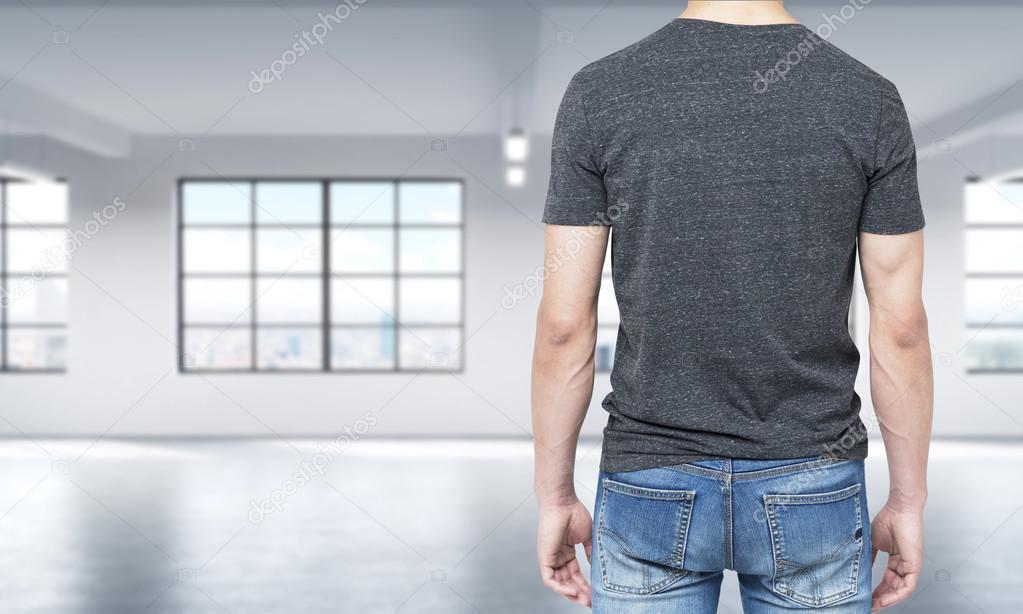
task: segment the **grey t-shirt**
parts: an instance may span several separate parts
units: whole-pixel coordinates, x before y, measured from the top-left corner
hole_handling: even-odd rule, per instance
[[[602,404],[610,414],[605,433],[602,467],[607,471],[627,471],[707,458],[783,459],[824,455],[856,459],[866,456],[866,431],[859,417],[860,401],[853,388],[860,358],[847,326],[858,233],[897,234],[920,230],[924,224],[917,187],[915,150],[905,109],[895,86],[800,25],[743,26],[678,18],[650,36],[579,71],[568,86],[555,126],[550,187],[543,218],[550,225],[611,225],[613,282],[621,316],[610,393]]]

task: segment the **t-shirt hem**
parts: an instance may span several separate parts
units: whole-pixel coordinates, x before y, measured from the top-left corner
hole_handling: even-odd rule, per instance
[[[573,226],[608,226],[612,225],[605,220],[600,219],[599,214],[587,215],[581,215],[576,212],[565,210],[554,210],[548,209],[541,218],[541,222],[545,224]]]
[[[927,225],[923,222],[902,225],[861,225],[858,232],[870,234],[885,235],[896,235],[912,233],[923,229]]]
[[[606,448],[602,450],[601,471],[608,473],[619,473],[666,467],[699,461],[727,459],[738,460],[788,460],[819,457],[843,460],[862,460],[867,457],[868,447],[865,441],[861,446],[838,453],[823,450],[819,444],[808,448],[788,448],[781,450],[766,451],[762,454],[741,456],[707,453],[679,454],[609,454]]]

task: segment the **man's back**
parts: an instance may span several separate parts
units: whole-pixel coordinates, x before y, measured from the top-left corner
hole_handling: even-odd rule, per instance
[[[610,393],[603,403],[610,416],[605,435],[603,469],[617,473],[707,458],[783,459],[822,455],[856,459],[866,456],[866,438],[859,417],[860,402],[853,389],[859,357],[847,327],[858,233],[899,234],[919,230],[924,224],[916,189],[914,148],[902,102],[894,85],[797,24],[747,26],[678,18],[641,42],[587,66],[574,77],[562,105],[555,134],[551,187],[543,221],[557,225],[611,224],[614,286],[622,316]]]
[[[926,314],[922,304],[923,220],[915,176],[915,153],[905,110],[893,85],[796,24],[779,1],[691,1],[683,16],[635,45],[586,67],[569,84],[554,131],[551,187],[544,215],[547,270],[537,321],[532,384],[535,486],[539,504],[538,559],[545,584],[573,602],[592,605],[594,613],[653,611],[715,612],[724,569],[735,570],[747,614],[811,609],[839,614],[865,613],[904,601],[916,586],[923,559],[923,513],[933,390]],[[572,464],[592,392],[597,294],[609,235],[621,320],[610,394],[603,405],[610,412],[593,516],[576,495]],[[847,319],[857,256],[870,309],[871,394],[889,464],[889,500],[870,521],[864,473],[866,440],[853,387],[859,356],[849,334]],[[886,570],[873,593],[870,559],[878,551],[888,552]],[[580,570],[575,544],[582,544],[592,564],[588,583]]]

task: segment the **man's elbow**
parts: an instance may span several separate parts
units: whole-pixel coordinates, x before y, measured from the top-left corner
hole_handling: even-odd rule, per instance
[[[871,335],[872,344],[881,344],[902,352],[915,352],[929,349],[928,321],[925,309],[922,304],[912,308],[900,310],[898,313],[890,311],[872,314]]]
[[[541,308],[537,316],[537,338],[538,342],[551,347],[561,347],[584,342],[589,342],[595,331],[596,319],[595,313],[551,313]]]

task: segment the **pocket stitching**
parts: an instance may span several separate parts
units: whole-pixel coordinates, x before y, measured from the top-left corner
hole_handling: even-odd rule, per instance
[[[861,489],[861,485],[857,483],[851,486],[835,491],[827,493],[795,494],[765,494],[764,497],[765,504],[795,505],[812,504],[832,503],[844,500],[860,493]]]
[[[688,575],[688,570],[681,569],[688,537],[688,530],[691,518],[695,491],[678,490],[674,491],[650,489],[628,485],[604,478],[597,529],[597,542],[603,587],[607,590],[628,594],[650,595],[660,591]],[[662,581],[648,587],[636,588],[617,585],[608,579],[606,559],[604,555],[604,539],[605,535],[618,543],[626,553],[639,558],[625,543],[623,539],[606,526],[606,506],[609,489],[628,496],[632,495],[654,499],[680,502],[675,532],[676,544],[675,551],[669,556],[654,562],[662,564],[675,563],[681,568],[673,572]],[[658,493],[672,496],[646,496],[645,493]]]
[[[853,498],[855,503],[855,529],[858,533],[862,528],[862,513],[860,499],[860,483],[852,486],[829,493],[798,495],[763,495],[774,557],[774,573],[772,579],[772,587],[776,593],[798,604],[812,607],[828,606],[858,594],[858,572],[863,549],[863,537],[852,539],[835,551],[840,551],[852,543],[860,544],[853,558],[849,577],[849,588],[822,599],[802,594],[794,590],[778,579],[779,563],[792,567],[807,567],[786,559],[781,555],[784,544],[784,537],[775,512],[777,506],[833,503]]]
[[[658,500],[683,501],[694,499],[695,491],[689,490],[673,490],[655,489],[630,485],[605,478],[603,481],[604,488],[616,491],[623,494]]]

